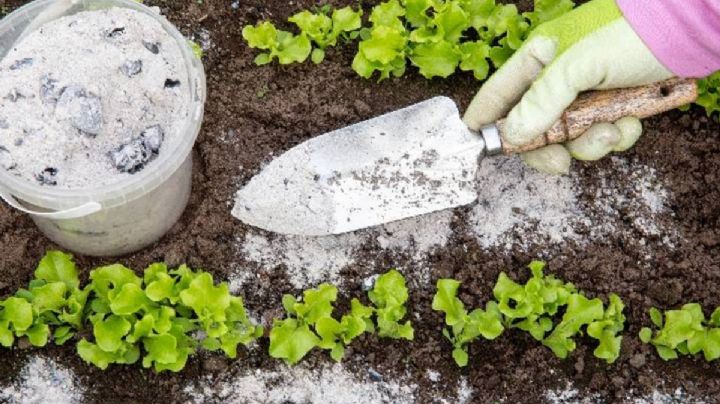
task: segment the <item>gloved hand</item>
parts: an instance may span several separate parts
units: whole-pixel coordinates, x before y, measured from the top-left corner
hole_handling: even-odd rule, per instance
[[[544,134],[581,92],[593,89],[609,89],[641,86],[669,79],[675,75],[661,64],[627,22],[614,0],[593,0],[557,19],[539,26],[510,60],[485,83],[467,110],[464,120],[469,127],[475,130],[508,116],[504,141],[516,146],[521,146]],[[616,122],[600,123],[593,126],[581,137],[564,145],[553,145],[523,154],[523,160],[530,166],[542,171],[555,174],[568,174],[572,157],[581,160],[597,160],[614,151],[624,151],[632,147],[642,134],[642,125],[636,117],[626,117]]]

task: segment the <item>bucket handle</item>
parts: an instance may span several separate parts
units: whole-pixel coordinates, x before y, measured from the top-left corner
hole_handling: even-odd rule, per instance
[[[0,198],[12,207],[22,212],[45,219],[56,220],[76,219],[96,213],[102,209],[102,205],[97,202],[88,202],[80,206],[73,208],[60,211],[50,212],[40,212],[27,209],[12,195],[4,187],[0,186]]]

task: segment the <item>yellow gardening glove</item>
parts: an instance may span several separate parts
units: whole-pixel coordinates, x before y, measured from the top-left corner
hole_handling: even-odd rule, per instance
[[[572,103],[580,92],[595,89],[611,89],[641,86],[668,79],[675,76],[659,62],[630,26],[613,0],[594,0],[557,19],[539,26],[511,59],[485,83],[467,110],[464,120],[469,127],[476,130],[507,116],[505,141],[515,146],[521,146],[544,134]],[[627,117],[616,122],[600,123],[593,126],[581,137],[564,145],[552,145],[523,155],[523,160],[530,166],[542,171],[555,174],[568,174],[572,157],[581,160],[598,160],[613,151],[625,151],[636,143],[642,132],[642,125],[637,118]]]

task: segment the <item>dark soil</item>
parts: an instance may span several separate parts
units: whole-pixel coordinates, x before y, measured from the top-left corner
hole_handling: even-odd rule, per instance
[[[638,234],[628,231],[577,247],[573,243],[550,249],[549,270],[594,296],[617,292],[627,304],[628,325],[621,358],[613,366],[594,359],[589,341],[580,341],[578,350],[563,362],[523,333],[509,332],[498,341],[472,344],[470,366],[460,371],[451,359],[449,347],[441,335],[442,317],[429,308],[436,278],[453,277],[463,281],[462,299],[476,308],[490,297],[491,287],[500,271],[508,271],[519,280],[527,276],[523,266],[541,253],[540,249],[509,252],[483,250],[472,237],[459,237],[431,256],[432,284],[411,283],[410,313],[420,313],[413,344],[366,338],[355,343],[345,362],[359,371],[372,367],[388,377],[410,373],[419,386],[418,400],[426,403],[455,390],[455,385],[464,375],[476,392],[475,401],[539,402],[547,389],[564,388],[568,379],[584,395],[594,395],[611,402],[657,390],[670,391],[681,388],[691,395],[714,401],[720,396],[720,372],[716,364],[707,364],[701,359],[684,359],[665,364],[635,337],[641,326],[648,324],[646,312],[651,305],[669,309],[685,302],[700,302],[709,310],[720,305],[717,287],[720,277],[720,125],[706,118],[699,109],[684,113],[675,111],[646,121],[647,134],[627,156],[655,169],[669,190],[674,218],[669,225],[679,230],[683,241],[672,250],[657,240],[648,240],[655,253],[648,257],[634,248]],[[209,88],[206,121],[195,151],[194,191],[189,208],[168,236],[146,250],[120,260],[136,269],[161,259],[171,264],[185,263],[211,271],[221,280],[229,277],[231,264],[245,264],[235,245],[248,229],[229,215],[234,194],[267,160],[316,135],[441,94],[454,98],[464,108],[478,86],[471,76],[459,75],[447,80],[427,81],[414,72],[379,84],[361,79],[349,68],[355,50],[350,45],[331,50],[322,65],[271,66],[257,67],[252,63],[256,53],[246,47],[240,34],[243,25],[265,19],[280,21],[295,12],[318,4],[310,0],[215,0],[193,1],[157,0],[145,2],[157,6],[189,37],[207,32],[214,45],[205,57]],[[160,375],[133,367],[113,367],[103,372],[86,365],[76,356],[73,344],[46,348],[42,351],[74,369],[87,387],[87,397],[94,402],[175,402],[185,400],[183,389],[206,375],[220,379],[254,368],[273,368],[278,363],[267,356],[254,354],[231,361],[210,354],[194,358],[182,373]],[[40,234],[29,218],[0,203],[0,295],[7,295],[27,284],[40,257],[55,246]],[[248,308],[262,318],[279,311],[282,293],[295,293],[281,270],[259,272],[260,281],[246,286],[243,292]],[[363,295],[356,285],[364,276],[411,263],[370,246],[362,253],[367,259],[344,271],[345,287],[354,297]],[[37,351],[16,349],[0,351],[0,386],[15,377],[27,359]],[[600,170],[610,170],[610,162],[576,165],[588,189],[598,184]],[[442,388],[429,382],[425,376],[428,368],[442,372]],[[81,268],[90,268],[110,261],[77,256]],[[326,353],[312,353],[310,363],[330,363]],[[629,181],[620,174],[610,174],[609,183],[621,185]],[[27,1],[5,0],[0,5],[11,10]],[[456,225],[462,228],[465,213],[460,210]],[[347,5],[350,1],[332,0],[334,5]],[[583,198],[587,202],[595,195],[589,191]]]

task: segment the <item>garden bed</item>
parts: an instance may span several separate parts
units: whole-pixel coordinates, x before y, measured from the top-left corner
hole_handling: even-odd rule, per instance
[[[335,366],[325,352],[314,352],[293,370],[267,355],[267,340],[231,360],[212,354],[200,354],[180,374],[159,374],[134,367],[115,366],[104,372],[83,363],[72,346],[0,351],[0,400],[31,396],[33,386],[55,392],[54,397],[101,402],[219,402],[257,398],[261,401],[284,397],[295,403],[319,399],[424,402],[462,400],[524,402],[548,401],[689,399],[714,401],[720,394],[718,365],[688,358],[666,363],[636,337],[642,325],[648,325],[647,309],[652,306],[670,309],[686,302],[698,302],[709,308],[720,306],[720,177],[720,125],[695,107],[686,113],[675,111],[646,121],[647,132],[634,150],[597,163],[575,164],[571,177],[547,177],[524,168],[516,159],[500,158],[483,162],[480,204],[347,235],[317,239],[278,236],[247,227],[230,216],[234,195],[270,159],[313,136],[441,94],[452,97],[465,108],[478,86],[471,74],[456,75],[452,79],[427,81],[415,72],[380,84],[361,79],[349,68],[355,51],[348,46],[331,49],[322,65],[254,66],[255,54],[242,40],[241,27],[263,19],[284,20],[288,15],[316,4],[312,1],[164,1],[147,1],[158,6],[181,31],[204,46],[209,91],[205,123],[194,153],[194,190],[188,210],[169,235],[147,250],[120,260],[129,267],[142,268],[156,260],[202,268],[229,282],[254,318],[265,322],[282,315],[281,297],[330,280],[342,290],[341,306],[362,295],[361,280],[395,266],[405,274],[410,292],[409,312],[415,325],[415,342],[409,343],[364,336],[351,346],[342,365]],[[560,360],[526,334],[512,331],[495,341],[471,344],[469,367],[458,369],[441,333],[443,316],[430,308],[437,278],[450,277],[463,281],[460,298],[472,308],[486,303],[499,273],[506,270],[517,279],[526,279],[525,264],[536,258],[548,260],[548,270],[593,296],[616,292],[626,302],[628,320],[620,358],[611,366],[593,357],[591,344],[582,339],[568,360]],[[39,233],[29,218],[0,203],[0,295],[4,296],[27,284],[37,261],[53,245]],[[108,260],[76,257],[81,269],[106,264]],[[26,2],[8,1],[9,10]]]

